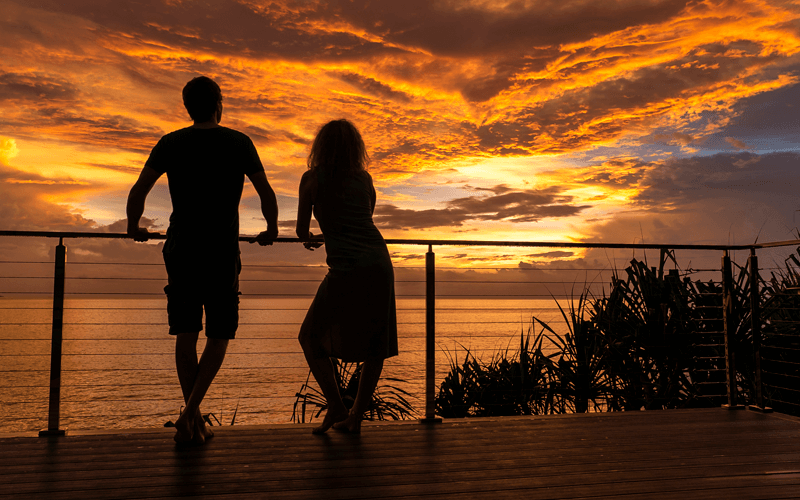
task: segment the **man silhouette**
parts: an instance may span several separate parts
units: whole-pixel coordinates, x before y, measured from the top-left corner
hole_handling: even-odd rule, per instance
[[[175,355],[176,367],[186,407],[176,423],[175,441],[180,444],[202,444],[214,434],[205,425],[199,407],[224,359],[229,341],[238,329],[238,276],[241,269],[240,251],[238,246],[239,224],[238,206],[241,198],[245,174],[249,178],[261,200],[261,209],[268,228],[254,239],[261,245],[270,245],[277,236],[278,204],[253,143],[245,134],[219,125],[222,115],[222,94],[219,86],[208,77],[200,76],[187,83],[182,92],[184,104],[194,124],[166,135],[154,147],[129,195],[127,204],[128,234],[137,241],[146,241],[151,233],[138,226],[147,196],[160,176],[166,172],[173,207],[163,253],[169,281],[165,289],[168,301],[169,333],[176,336]],[[205,309],[207,343],[198,362],[197,343]]]

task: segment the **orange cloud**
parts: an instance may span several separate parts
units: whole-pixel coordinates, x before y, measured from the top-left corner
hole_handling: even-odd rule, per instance
[[[732,137],[724,137],[725,141],[735,148],[741,150],[752,149],[748,145],[741,141]]]

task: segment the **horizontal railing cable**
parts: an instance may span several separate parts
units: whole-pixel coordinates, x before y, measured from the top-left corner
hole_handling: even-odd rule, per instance
[[[615,243],[591,242],[548,242],[480,240],[414,239],[398,239],[387,238],[385,243],[393,245],[440,246],[482,246],[580,248],[633,249],[699,250],[745,250],[800,245],[800,240],[792,240],[746,245],[685,244]],[[42,237],[53,238],[87,238],[110,239],[133,239],[126,233],[82,232],[74,231],[36,231],[14,230],[0,230],[0,236]],[[279,237],[272,240],[277,243],[300,243],[308,240],[296,238]],[[166,234],[160,233],[149,233],[149,239],[156,240],[166,239]],[[254,240],[255,236],[239,236],[239,242],[249,242]]]
[[[569,285],[574,284],[574,281],[557,280],[534,280],[530,281],[512,280],[467,280],[437,280],[437,283],[482,284],[494,285],[507,284],[556,284]],[[68,281],[74,280],[119,281],[151,281],[166,282],[168,278],[124,277],[126,276],[112,277],[99,277],[71,276],[64,278]],[[320,279],[271,279],[240,279],[239,282],[282,283],[319,283]],[[9,276],[7,277],[0,277],[0,279],[52,279],[52,276]],[[395,283],[425,283],[425,280],[401,280],[395,280]],[[587,285],[592,285],[592,283],[587,283]],[[598,283],[596,286],[602,285]]]

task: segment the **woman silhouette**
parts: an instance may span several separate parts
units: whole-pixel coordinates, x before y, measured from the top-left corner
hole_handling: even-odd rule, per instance
[[[398,354],[393,268],[385,241],[371,219],[377,199],[371,177],[366,169],[369,160],[363,140],[356,127],[347,120],[342,119],[329,122],[320,129],[314,141],[307,161],[308,169],[301,177],[296,231],[299,238],[310,240],[304,244],[310,251],[322,244],[309,230],[312,210],[323,234],[329,270],[319,287],[300,330],[299,340],[312,373],[327,400],[328,410],[321,425],[313,429],[313,433],[323,433],[333,426],[342,431],[359,432],[363,415],[368,407],[382,371],[384,359]],[[356,399],[349,413],[341,398],[331,357],[352,362],[363,362]]]

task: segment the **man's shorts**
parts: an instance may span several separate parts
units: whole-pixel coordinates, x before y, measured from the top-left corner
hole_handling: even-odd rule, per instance
[[[203,331],[203,314],[205,310],[205,333],[207,338],[233,339],[238,328],[239,282],[238,278],[241,270],[241,262],[239,254],[224,257],[202,260],[195,256],[179,256],[172,254],[163,254],[168,276],[168,284],[164,289],[168,299],[167,312],[171,335]]]

